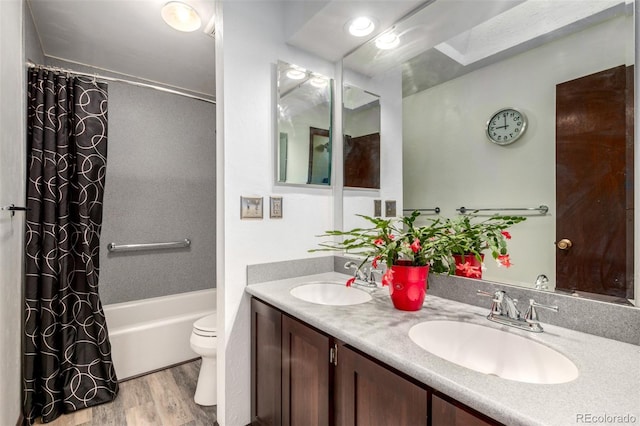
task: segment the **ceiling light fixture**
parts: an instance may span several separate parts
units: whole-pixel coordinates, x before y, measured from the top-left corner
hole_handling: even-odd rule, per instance
[[[287,70],[286,75],[289,78],[295,80],[300,80],[305,78],[307,74],[305,69],[297,67],[292,67]]]
[[[201,27],[201,19],[197,12],[190,6],[184,3],[176,1],[172,1],[164,5],[161,11],[161,15],[163,19],[168,25],[177,30],[185,32],[191,32],[197,30]]]
[[[375,27],[373,20],[367,17],[358,17],[348,22],[348,30],[351,35],[358,37],[362,37],[366,36],[370,34],[374,31]]]
[[[396,48],[400,44],[400,40],[397,34],[391,32],[382,35],[375,40],[375,44],[379,49],[384,50],[388,50]]]
[[[309,81],[309,82],[312,86],[320,89],[325,88],[328,84],[327,78],[326,78],[322,76],[314,75]]]

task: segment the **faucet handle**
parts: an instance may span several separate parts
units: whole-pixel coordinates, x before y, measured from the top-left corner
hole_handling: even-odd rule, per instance
[[[501,308],[503,299],[505,293],[502,291],[488,292],[478,289],[477,292],[478,295],[486,297],[492,297],[492,303],[490,309],[492,314],[500,315],[502,312]]]
[[[529,299],[529,306],[526,312],[524,317],[525,321],[531,323],[535,323],[539,322],[538,316],[537,314],[536,307],[550,310],[554,312],[558,312],[559,310],[558,306],[546,305],[538,303],[533,299]]]

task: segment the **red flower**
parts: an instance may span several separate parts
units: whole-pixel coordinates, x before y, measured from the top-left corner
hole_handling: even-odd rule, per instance
[[[511,267],[513,265],[510,260],[510,255],[508,254],[504,255],[499,255],[497,259],[499,265],[503,266],[507,268]]]
[[[384,286],[392,284],[393,276],[393,270],[389,268],[383,275],[382,278],[382,285]]]
[[[388,238],[391,240],[395,239],[394,238],[394,235],[392,234],[388,234]]]
[[[356,278],[354,277],[353,277],[348,280],[347,279],[346,285],[347,287],[351,287],[351,285],[355,282]]]
[[[507,231],[501,231],[501,234],[508,240],[510,240],[512,238],[510,233]]]
[[[374,245],[375,245],[379,246],[384,245],[384,240],[381,238],[379,238],[373,241]]]
[[[380,256],[375,256],[372,261],[372,265],[374,269],[377,269],[378,263],[380,259]]]
[[[421,248],[420,240],[417,238],[415,238],[413,242],[410,246],[411,250],[415,253],[417,253]]]
[[[481,268],[478,266],[473,266],[468,262],[463,263],[465,264],[460,264],[456,265],[456,269],[462,272],[466,277],[479,278],[481,277]]]

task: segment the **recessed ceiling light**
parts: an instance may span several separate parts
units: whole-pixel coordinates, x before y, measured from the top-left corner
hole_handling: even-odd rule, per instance
[[[309,81],[311,85],[315,87],[320,89],[325,88],[328,84],[327,78],[323,76],[315,75],[309,80]]]
[[[381,35],[375,41],[376,47],[382,50],[389,50],[394,48],[398,46],[400,42],[398,35],[392,32]]]
[[[375,28],[375,24],[371,18],[365,17],[358,17],[348,22],[348,30],[351,35],[358,37],[363,37],[372,33]]]
[[[176,1],[172,1],[164,5],[161,11],[161,15],[164,21],[174,29],[185,32],[191,32],[199,29],[201,25],[201,19],[197,12],[190,6],[184,3]]]
[[[289,78],[295,80],[300,80],[305,78],[307,74],[305,69],[297,67],[292,67],[287,70],[286,75]]]

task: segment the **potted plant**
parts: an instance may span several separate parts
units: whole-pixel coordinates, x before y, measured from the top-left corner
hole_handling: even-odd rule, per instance
[[[507,229],[512,226],[527,219],[520,216],[502,216],[498,215],[479,221],[474,221],[472,216],[462,215],[452,219],[445,219],[444,223],[446,228],[442,242],[444,251],[449,251],[453,260],[449,258],[447,262],[437,263],[433,266],[434,272],[443,272],[473,278],[482,278],[482,264],[484,260],[484,252],[489,251],[492,257],[499,265],[507,268],[512,265],[506,242],[512,238]]]
[[[391,298],[396,308],[403,310],[417,310],[421,308],[426,293],[428,272],[431,264],[446,264],[451,258],[447,244],[450,240],[446,239],[446,235],[449,231],[448,223],[439,219],[431,220],[429,225],[415,227],[415,222],[420,213],[416,211],[410,215],[400,218],[385,219],[359,215],[374,226],[367,228],[358,228],[348,231],[329,231],[320,237],[342,237],[342,241],[333,241],[320,243],[321,248],[309,251],[344,251],[363,256],[359,269],[370,261],[374,269],[382,263],[388,267],[382,276],[382,285],[389,285]],[[348,287],[355,281],[355,277],[347,281]]]

